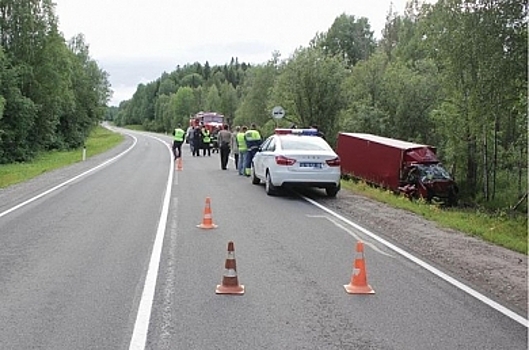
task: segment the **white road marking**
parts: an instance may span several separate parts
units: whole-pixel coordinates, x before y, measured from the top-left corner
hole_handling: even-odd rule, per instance
[[[356,233],[352,231],[348,228],[343,225],[337,220],[331,217],[324,215],[307,215],[308,217],[315,218],[323,218],[328,220],[334,224],[336,226],[340,228],[346,232],[354,238],[358,240],[363,240],[364,244],[370,247],[375,251],[381,254],[389,257],[394,258],[394,256],[386,253],[381,250],[375,245],[370,242],[366,242],[366,241],[361,239]]]
[[[427,270],[470,295],[493,308],[522,325],[529,328],[529,321],[521,316],[500,304],[494,301],[450,276],[416,257],[364,228],[360,226],[311,199],[300,194],[300,197],[317,207],[351,226],[406,258]]]
[[[134,136],[130,135],[134,141],[130,147],[123,152],[112,158],[91,169],[80,174],[56,186],[13,207],[1,213],[0,214],[0,218],[25,206],[49,194],[66,185],[71,183],[76,180],[94,172],[99,169],[115,161],[130,151],[137,144],[137,140]]]
[[[158,276],[158,273],[168,217],[171,194],[174,172],[174,163],[172,160],[167,181],[165,194],[155,240],[148,269],[135,323],[133,332],[129,348],[131,350],[141,350],[145,349],[152,308]],[[168,143],[154,136],[145,135],[152,137],[165,144]],[[171,150],[168,146],[167,149],[171,155],[171,159],[174,159]]]

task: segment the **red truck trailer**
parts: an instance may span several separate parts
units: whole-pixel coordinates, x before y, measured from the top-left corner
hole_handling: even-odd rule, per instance
[[[421,197],[429,201],[436,200],[449,205],[456,205],[458,188],[451,176],[443,167],[436,155],[436,148],[432,146],[413,143],[369,134],[355,133],[338,133],[337,152],[341,160],[342,174],[356,178],[381,187],[386,188],[398,193],[402,193],[411,198]]]

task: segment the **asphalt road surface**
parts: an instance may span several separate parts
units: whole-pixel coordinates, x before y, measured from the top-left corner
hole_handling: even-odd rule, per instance
[[[527,319],[510,314],[430,271],[418,262],[405,257],[350,222],[335,216],[302,197],[289,193],[275,197],[266,196],[263,186],[252,185],[249,179],[238,175],[231,160],[227,171],[220,170],[220,156],[192,157],[188,147],[184,145],[182,170],[176,169],[168,146],[170,136],[127,131],[126,142],[108,153],[0,191],[0,349],[375,349],[527,349]],[[245,295],[216,295],[215,288],[224,278],[228,241],[234,242],[238,281],[245,286]],[[351,282],[354,261],[362,257],[354,250],[359,239],[366,245],[364,259],[368,282],[376,292],[372,295],[350,295],[343,287]],[[207,230],[196,227],[203,222],[206,198],[210,198],[212,219],[218,228]]]

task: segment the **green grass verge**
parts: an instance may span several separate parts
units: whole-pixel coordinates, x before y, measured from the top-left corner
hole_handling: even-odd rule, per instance
[[[83,148],[69,151],[55,151],[43,153],[37,156],[34,160],[30,162],[2,165],[0,165],[0,188],[4,188],[28,180],[46,172],[69,165],[82,161],[83,153]],[[86,142],[86,157],[88,158],[106,151],[114,147],[123,141],[123,135],[112,132],[98,125],[92,132]]]
[[[342,180],[342,187],[353,192],[385,203],[391,206],[409,211],[422,216],[428,220],[436,222],[440,226],[457,230],[473,236],[479,237],[486,241],[509,249],[520,253],[527,254],[528,243],[527,238],[528,227],[527,222],[527,216],[520,214],[516,215],[500,212],[493,214],[486,213],[473,209],[448,208],[446,209],[433,205],[428,204],[423,201],[412,201],[402,196],[397,196],[391,192],[371,187],[365,183],[361,182],[348,181]]]

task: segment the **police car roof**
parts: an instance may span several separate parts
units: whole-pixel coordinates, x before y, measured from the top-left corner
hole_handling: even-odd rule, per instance
[[[278,135],[290,135],[309,136],[318,136],[318,131],[315,129],[292,129],[280,128],[276,128],[275,130],[275,134]]]

